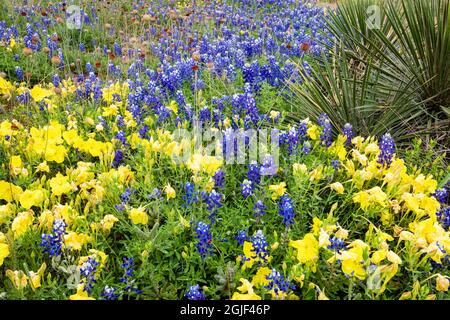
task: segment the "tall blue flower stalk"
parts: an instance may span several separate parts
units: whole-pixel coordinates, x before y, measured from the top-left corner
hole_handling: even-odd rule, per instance
[[[100,264],[100,262],[96,261],[93,257],[89,257],[87,261],[83,263],[80,269],[80,274],[82,278],[81,283],[85,284],[84,285],[84,291],[88,292],[89,293],[92,291],[93,287],[96,282],[95,276],[97,269]]]
[[[269,290],[273,290],[276,296],[280,296],[280,295],[288,293],[289,289],[295,290],[296,286],[285,279],[286,278],[275,269],[272,269],[272,271],[268,276],[267,274],[266,279],[269,280],[269,283],[263,287]]]
[[[196,237],[197,241],[198,240],[196,245],[198,253],[199,253],[203,260],[204,259],[213,254],[212,237],[212,235],[210,231],[210,225],[207,224],[201,221],[197,224],[197,226],[195,230],[197,234]]]
[[[48,253],[49,257],[58,256],[62,256],[62,247],[64,234],[66,234],[66,229],[67,225],[64,220],[60,219],[56,219],[53,223],[52,233],[48,234],[42,234],[40,246],[44,247],[43,248],[43,253]]]
[[[278,203],[279,210],[279,214],[283,217],[283,223],[288,227],[293,224],[295,224],[294,217],[295,219],[295,213],[292,198],[291,198],[286,194],[284,194],[280,199]]]
[[[251,252],[254,254],[253,258],[258,259],[263,262],[267,262],[269,260],[267,260],[269,255],[268,248],[268,243],[265,236],[262,231],[263,230],[258,230],[255,235],[251,237],[252,248]]]
[[[138,294],[141,293],[141,289],[140,291],[135,285],[136,278],[135,280],[134,277],[134,269],[135,265],[134,258],[130,258],[124,257],[123,259],[123,263],[121,267],[124,271],[124,275],[121,277],[120,282],[124,283],[126,285],[123,291],[136,293]]]
[[[394,139],[392,137],[389,133],[387,133],[383,135],[379,144],[380,152],[378,159],[378,163],[379,163],[388,168],[389,168],[392,161],[393,156],[396,150]]]

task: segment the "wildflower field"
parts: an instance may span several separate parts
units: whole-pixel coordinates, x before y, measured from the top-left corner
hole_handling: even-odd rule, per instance
[[[332,5],[306,0],[228,0],[6,1],[0,3],[0,299],[98,299],[102,300],[157,299],[211,300],[450,299],[450,172],[448,152],[450,145],[450,0],[346,0]],[[375,19],[371,28],[367,21],[373,12]]]

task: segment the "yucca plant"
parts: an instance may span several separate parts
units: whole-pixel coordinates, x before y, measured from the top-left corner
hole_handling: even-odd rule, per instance
[[[438,133],[444,144],[448,143],[450,123],[449,117],[450,97],[450,0],[396,0],[390,1],[348,0],[338,5],[337,10],[328,14],[327,25],[334,39],[334,47],[329,48],[330,56],[321,57],[312,62],[315,72],[300,85],[291,84],[296,97],[293,109],[301,116],[315,117],[322,112],[328,112],[337,127],[341,127],[347,122],[351,122],[363,134],[379,134],[383,131],[389,131],[398,138],[407,138],[418,133]],[[377,26],[369,25],[368,14],[371,8],[376,9]]]

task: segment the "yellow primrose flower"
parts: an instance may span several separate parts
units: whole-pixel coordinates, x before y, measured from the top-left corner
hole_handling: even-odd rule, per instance
[[[132,208],[129,212],[129,217],[133,223],[134,224],[141,224],[146,225],[148,222],[149,217],[143,208]]]
[[[43,100],[48,97],[50,97],[53,93],[53,91],[45,89],[38,85],[36,85],[30,90],[30,94],[33,99],[35,102],[39,102]]]
[[[376,143],[370,143],[365,147],[364,152],[365,154],[370,155],[376,155],[381,151]]]
[[[27,232],[33,223],[34,217],[32,211],[26,211],[24,212],[20,212],[13,221],[13,222],[11,226],[11,230],[12,230],[14,235],[14,239],[16,239],[20,237]]]
[[[47,266],[46,267],[46,263],[44,262],[36,273],[32,271],[29,272],[29,280],[31,288],[34,290],[40,287],[41,285],[41,279],[42,279]]]
[[[270,118],[273,120],[277,119],[280,115],[280,112],[279,111],[271,110],[269,114]]]
[[[352,142],[353,146],[354,144],[360,151],[362,148],[362,146],[365,139],[363,137],[359,136],[355,137],[354,137],[351,142]]]
[[[39,190],[27,190],[22,193],[19,199],[20,203],[23,208],[28,210],[29,209],[34,206],[38,207],[39,206],[43,203],[45,199],[45,195],[43,191],[44,190],[37,189]]]
[[[319,218],[315,217],[314,216],[313,221],[312,230],[314,235],[317,236],[319,235],[321,228],[323,224],[323,223]]]
[[[447,276],[443,276],[440,274],[438,274],[436,278],[436,289],[441,292],[447,292],[449,288],[450,284],[449,278]]]
[[[0,181],[0,200],[4,200],[8,202],[11,202],[14,198],[14,200],[18,200],[19,196],[23,192],[22,188],[18,187],[11,183],[1,180]]]
[[[51,211],[49,210],[45,210],[39,215],[38,220],[39,224],[39,228],[46,230],[51,230],[52,228],[53,223],[55,219],[55,217]]]
[[[10,160],[10,165],[9,163],[11,173],[14,175],[18,175],[22,172],[23,164],[20,156],[12,156]]]
[[[256,275],[253,276],[251,284],[257,287],[265,286],[269,284],[269,280],[266,277],[271,274],[272,270],[270,268],[266,267],[260,267],[257,272]]]
[[[290,241],[288,245],[296,249],[297,249],[297,259],[301,264],[305,264],[311,267],[312,271],[315,272],[316,270],[316,263],[319,258],[319,243],[316,238],[312,233],[306,234],[302,240]]]
[[[104,106],[102,115],[103,117],[116,116],[118,113],[119,109],[117,105],[113,104],[112,103],[109,107],[105,107]]]
[[[388,260],[392,263],[397,264],[402,264],[402,260],[401,259],[394,251],[390,250],[389,249],[386,256]]]
[[[50,169],[47,163],[48,162],[44,160],[42,163],[40,163],[36,168],[38,173],[39,172],[48,172],[46,173],[50,172]]]
[[[431,216],[435,217],[435,213],[439,211],[440,207],[440,204],[438,200],[434,197],[431,197],[425,196],[421,199],[420,206],[429,216]]]
[[[7,270],[6,272],[6,276],[10,279],[16,289],[20,290],[26,287],[28,282],[28,279],[26,275],[23,271],[17,271]]]
[[[386,206],[387,202],[388,199],[386,194],[382,191],[380,187],[379,188],[378,186],[371,189],[363,191],[356,193],[353,197],[353,201],[356,203],[360,203],[361,208],[365,211],[367,210],[369,206],[376,205],[382,206],[382,207]]]
[[[343,194],[344,193],[344,189],[343,185],[339,182],[335,182],[335,183],[330,184],[330,188],[335,191],[339,194]]]
[[[345,147],[345,143],[347,139],[347,137],[343,135],[339,134],[335,142],[329,147],[328,152],[337,156],[340,161],[346,160],[347,152]]]
[[[325,290],[319,290],[318,300],[329,300],[329,299],[325,294]]]
[[[72,300],[95,300],[95,298],[89,297],[88,293],[85,291],[84,290],[84,284],[79,284],[81,285],[78,285],[76,294],[70,296],[69,299]]]
[[[242,284],[241,286],[237,288],[242,293],[236,292],[235,291],[232,297],[231,300],[261,300],[261,297],[255,294],[253,288],[252,284],[247,280],[243,278],[240,279],[240,280]]]
[[[63,194],[67,194],[71,192],[75,189],[77,188],[70,183],[69,182],[69,177],[65,176],[64,177],[61,173],[57,173],[57,175],[49,181],[52,191],[53,195],[60,196]]]
[[[317,125],[313,124],[307,129],[307,133],[310,138],[315,141],[316,140],[318,139],[320,135],[320,131]]]
[[[366,156],[362,154],[357,150],[353,148],[352,153],[353,160],[358,161],[362,166],[366,166],[368,160]]]
[[[169,105],[168,108],[173,111],[174,114],[177,114],[178,112],[178,106],[176,101],[174,100],[172,100]]]
[[[286,191],[286,183],[284,182],[282,182],[276,185],[270,185],[269,187],[269,191],[272,191],[272,200],[276,200],[280,197],[284,195]]]
[[[59,219],[63,219],[68,225],[71,225],[73,220],[78,216],[78,215],[77,211],[70,206],[66,204],[67,205],[56,204],[53,209],[55,218]]]
[[[5,258],[9,256],[10,252],[8,244],[0,242],[0,267],[3,263]]]
[[[85,234],[81,233],[77,233],[72,231],[68,231],[68,233],[64,235],[64,242],[65,246],[71,250],[73,250],[80,251],[84,245],[91,241],[92,239],[91,237]]]
[[[167,200],[174,198],[175,198],[176,194],[175,189],[174,191],[174,187],[173,189],[170,184],[167,184],[164,189],[164,192],[165,190]]]
[[[120,220],[113,215],[109,214],[108,214],[100,221],[103,231],[108,232],[112,229],[115,223],[116,222]]]
[[[319,234],[318,240],[319,246],[320,248],[324,248],[328,246],[331,243],[329,239],[329,235],[325,230],[321,228]]]
[[[350,276],[354,276],[363,281],[366,277],[366,272],[364,266],[364,260],[363,256],[365,251],[369,246],[360,240],[355,240],[348,246],[349,250],[343,251],[342,253],[338,254],[336,258],[340,260],[343,272]]]
[[[310,181],[317,181],[321,180],[321,179],[323,175],[323,166],[321,165],[316,168],[310,173]]]
[[[433,178],[432,174],[426,177],[422,174],[419,174],[412,182],[414,193],[420,193],[429,194],[434,193],[437,187],[437,181],[433,179]]]
[[[342,239],[347,239],[348,237],[348,232],[347,230],[342,228],[343,227],[338,227],[340,228],[336,231],[335,236]]]
[[[387,253],[387,250],[378,250],[374,252],[373,253],[371,258],[371,262],[377,265],[381,263],[386,257]]]
[[[13,85],[8,81],[1,77],[0,78],[0,94],[3,95],[9,95],[12,91],[16,90],[15,89],[14,85]]]
[[[293,174],[297,176],[298,176],[302,174],[306,174],[308,170],[306,165],[305,164],[295,163],[293,165]]]

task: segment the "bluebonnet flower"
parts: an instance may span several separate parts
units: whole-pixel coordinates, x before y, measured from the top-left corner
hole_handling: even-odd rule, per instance
[[[184,189],[185,193],[182,198],[185,202],[183,205],[183,207],[188,207],[192,205],[192,203],[196,202],[196,200],[195,185],[189,182],[186,182],[184,185]]]
[[[303,145],[301,151],[304,155],[308,155],[311,152],[312,148],[312,147],[309,141],[306,141]]]
[[[104,289],[100,296],[104,298],[104,300],[117,300],[118,296],[117,292],[116,294],[117,289],[113,287],[109,287],[107,284],[104,288]]]
[[[114,154],[114,158],[113,161],[112,166],[116,168],[119,167],[123,159],[123,151],[119,150],[116,150]]]
[[[253,208],[254,214],[253,214],[256,218],[260,218],[262,216],[266,214],[266,207],[263,202],[262,200],[258,200],[255,204]]]
[[[264,286],[266,289],[275,291],[274,292],[276,296],[280,295],[280,293],[287,293],[290,289],[295,290],[296,286],[285,279],[285,277],[279,273],[276,269],[272,269],[272,270],[271,274],[267,275],[266,278],[269,282],[268,285]]]
[[[187,299],[192,300],[206,300],[206,298],[201,289],[200,288],[199,284],[192,286],[191,285],[185,295]]]
[[[438,188],[433,195],[441,204],[445,204],[449,195],[449,191],[445,188]]]
[[[382,136],[379,147],[380,147],[380,153],[378,159],[378,163],[382,164],[384,166],[389,167],[392,161],[392,158],[396,149],[395,146],[394,140],[389,133],[387,133]]]
[[[331,146],[332,142],[332,128],[331,123],[328,119],[324,119],[326,120],[323,120],[323,126],[320,138],[322,145],[326,146],[327,147]]]
[[[327,114],[325,113],[321,113],[321,114],[318,118],[317,122],[320,126],[324,127],[326,122],[326,121],[330,121],[330,120]]]
[[[351,144],[351,140],[353,139],[354,135],[353,131],[353,127],[351,124],[347,123],[344,126],[342,131],[345,137],[347,138],[345,144],[348,146],[352,145]]]
[[[130,188],[126,188],[124,192],[120,195],[120,199],[121,201],[126,203],[129,202],[131,196],[133,192],[132,191]]]
[[[333,160],[332,159],[331,164],[335,170],[339,169],[341,165],[340,161],[338,160]]]
[[[89,73],[93,73],[94,71],[94,69],[91,63],[87,62],[89,63],[86,63],[86,71]]]
[[[40,245],[44,248],[42,253],[46,253],[50,256],[48,257],[59,256],[62,254],[62,249],[63,237],[66,233],[66,229],[67,225],[65,221],[61,219],[56,219],[53,223],[52,234],[42,234],[41,238],[42,240]]]
[[[222,198],[222,194],[214,190],[212,190],[206,198],[207,209],[211,212],[210,213],[208,217],[211,221],[211,223],[214,223],[216,214],[218,209],[223,206],[220,202]]]
[[[79,45],[79,49],[81,52],[85,52],[86,51],[86,47],[84,43],[80,43]]]
[[[253,194],[253,191],[252,182],[246,179],[246,180],[243,181],[243,183],[241,183],[242,191],[241,191],[244,198],[247,198]]]
[[[224,187],[225,179],[225,173],[222,169],[218,169],[215,173],[213,177],[213,178],[215,182],[215,187],[220,188]]]
[[[235,238],[237,241],[239,245],[243,245],[245,241],[246,241],[250,238],[247,236],[247,232],[244,230],[239,230]]]
[[[292,200],[287,194],[284,194],[280,199],[278,203],[279,210],[279,214],[283,217],[283,224],[284,222],[287,228],[290,225],[295,223],[294,219],[295,215],[295,213]]]
[[[15,73],[17,77],[20,80],[18,81],[23,81],[24,79],[24,74],[23,70],[20,66],[16,66],[15,69]]]
[[[200,109],[199,113],[199,117],[201,122],[207,122],[211,120],[211,113],[210,109],[206,106],[201,109]]]
[[[100,264],[100,262],[98,262],[94,259],[95,258],[89,257],[87,261],[83,263],[80,269],[80,273],[82,278],[83,278],[81,282],[84,284],[84,291],[88,292],[89,293],[91,292],[95,282],[96,282],[95,278],[95,274],[97,270],[97,268]]]
[[[251,237],[252,248],[251,252],[255,254],[253,257],[254,259],[258,259],[264,262],[267,262],[267,257],[269,256],[268,247],[268,243],[265,236],[261,230],[258,230],[255,235]]]
[[[261,177],[260,172],[260,168],[257,162],[256,161],[252,161],[249,166],[247,176],[248,180],[252,182],[253,184],[258,185],[260,182]]]
[[[115,44],[114,42],[113,48],[114,46],[113,50],[114,48],[114,54],[118,56],[122,56],[122,49],[120,45],[116,42]]]
[[[443,208],[438,212],[436,213],[438,220],[442,225],[445,230],[449,230],[450,232],[450,207],[445,207],[447,208]]]
[[[266,155],[264,158],[262,165],[260,167],[260,175],[263,176],[272,176],[276,174],[278,169],[274,161],[274,160],[273,156],[269,155]]]
[[[134,278],[133,280],[134,274],[134,269],[135,265],[134,258],[130,257],[132,258],[123,257],[123,263],[121,267],[124,271],[124,275],[120,278],[120,282],[124,283],[126,284],[125,291],[132,292],[139,294],[141,291],[134,286],[135,280]]]
[[[342,238],[334,237],[330,237],[329,239],[330,243],[327,247],[328,249],[336,251],[339,255],[341,250],[346,250],[347,247],[346,246],[343,239]]]
[[[55,87],[59,87],[61,80],[60,82],[60,78],[58,74],[54,74],[52,77],[52,83]]]
[[[162,191],[160,189],[156,188],[154,188],[152,192],[148,197],[150,199],[160,199],[162,194]]]
[[[200,221],[197,225],[195,232],[197,233],[196,238],[198,241],[196,245],[198,253],[199,253],[203,260],[204,259],[213,254],[212,237],[210,230],[210,226],[204,222]]]
[[[123,130],[119,130],[115,136],[114,138],[118,140],[125,146],[126,144],[127,139],[126,136],[125,132]]]
[[[296,127],[291,127],[288,132],[284,133],[280,136],[280,143],[281,143],[288,146],[288,155],[291,155],[293,151],[297,146],[298,145],[299,137],[298,131]]]

